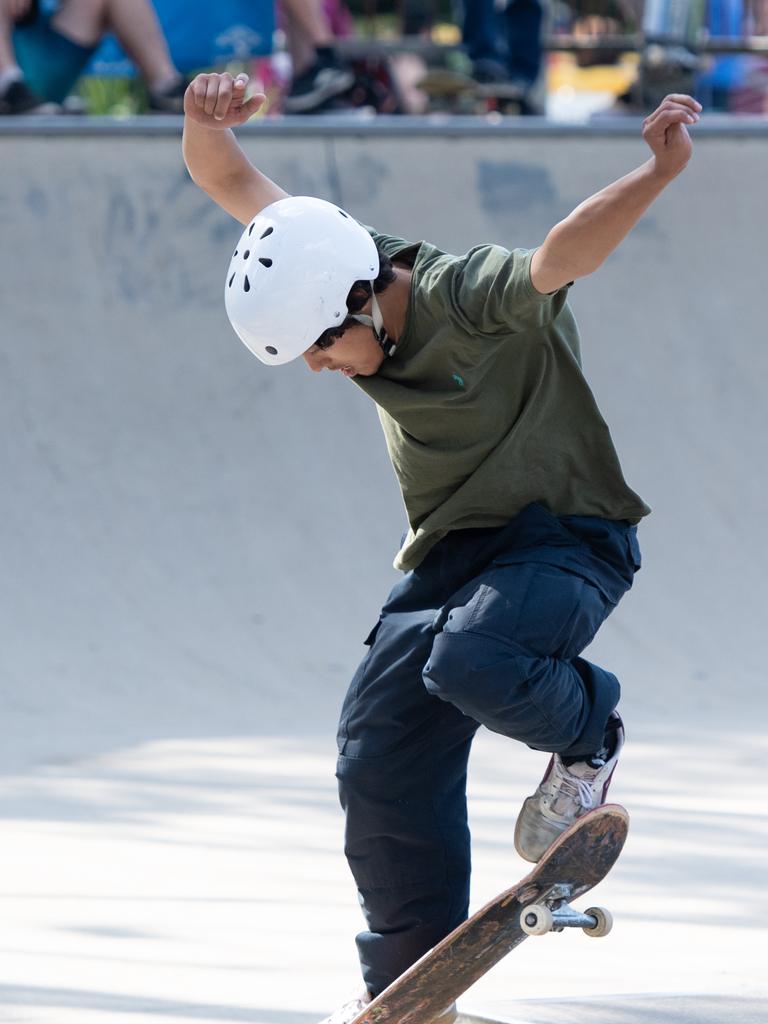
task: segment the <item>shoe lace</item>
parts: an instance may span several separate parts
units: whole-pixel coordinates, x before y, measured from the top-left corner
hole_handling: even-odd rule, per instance
[[[587,780],[580,778],[569,773],[564,773],[562,781],[561,789],[565,790],[568,795],[576,799],[582,807],[589,811],[595,804],[595,799],[593,789]]]

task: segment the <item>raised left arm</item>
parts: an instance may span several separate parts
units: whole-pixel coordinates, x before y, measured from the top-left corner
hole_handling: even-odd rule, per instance
[[[584,201],[566,218],[554,226],[531,260],[531,279],[535,289],[544,294],[554,292],[576,279],[594,272],[626,236],[663,189],[684,169],[691,157],[692,147],[686,126],[698,122],[701,105],[689,95],[671,94],[643,123],[643,138],[654,153],[647,162]]]

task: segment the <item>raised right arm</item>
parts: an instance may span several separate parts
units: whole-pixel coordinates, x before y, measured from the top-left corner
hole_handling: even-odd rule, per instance
[[[242,74],[235,79],[226,74],[200,74],[189,84],[184,99],[185,118],[182,145],[183,157],[192,180],[220,206],[241,223],[246,224],[266,206],[289,194],[256,168],[248,159],[236,140],[231,128],[243,124],[260,109],[266,99],[262,93],[245,100],[248,75]]]

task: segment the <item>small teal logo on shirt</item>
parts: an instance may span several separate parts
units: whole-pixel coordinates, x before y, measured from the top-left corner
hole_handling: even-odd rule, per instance
[[[465,384],[464,380],[459,374],[455,373],[451,376],[455,382],[459,387],[464,388]]]

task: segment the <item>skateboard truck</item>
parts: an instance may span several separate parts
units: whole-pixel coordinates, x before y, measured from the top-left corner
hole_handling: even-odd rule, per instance
[[[583,913],[572,908],[568,902],[572,894],[572,887],[567,885],[555,885],[548,894],[545,901],[524,907],[520,914],[520,927],[527,935],[540,936],[552,931],[560,932],[565,928],[580,927],[589,937],[603,937],[611,931],[613,920],[611,913],[604,907],[590,907]]]

